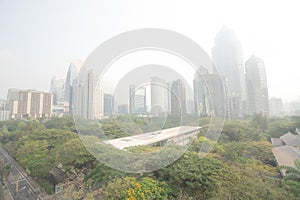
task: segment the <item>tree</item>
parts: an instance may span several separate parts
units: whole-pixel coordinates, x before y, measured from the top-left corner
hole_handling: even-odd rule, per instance
[[[118,178],[108,183],[108,185],[104,188],[103,195],[104,199],[111,200],[124,200],[122,199],[131,200],[147,199],[151,200],[153,199],[160,200],[166,200],[168,197],[169,190],[168,186],[165,182],[161,182],[147,177],[142,178],[139,180],[133,177],[126,177],[124,178]]]

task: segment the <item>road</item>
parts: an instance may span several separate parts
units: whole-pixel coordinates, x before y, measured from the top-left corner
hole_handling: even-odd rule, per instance
[[[43,196],[43,193],[39,185],[33,181],[23,168],[18,165],[14,159],[7,153],[8,152],[1,147],[0,148],[0,157],[2,157],[5,164],[10,164],[11,166],[11,170],[6,180],[7,189],[8,189],[10,193],[14,200],[42,200],[41,196]]]

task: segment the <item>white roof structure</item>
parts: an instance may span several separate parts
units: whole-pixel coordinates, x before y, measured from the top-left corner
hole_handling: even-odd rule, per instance
[[[166,140],[182,135],[195,132],[201,128],[202,127],[196,126],[178,126],[180,127],[176,127],[162,130],[153,132],[145,133],[137,135],[130,136],[106,141],[104,141],[104,143],[113,145],[115,147],[122,150],[123,149],[127,147],[136,146],[142,145],[140,146],[142,146],[154,144],[158,142]]]

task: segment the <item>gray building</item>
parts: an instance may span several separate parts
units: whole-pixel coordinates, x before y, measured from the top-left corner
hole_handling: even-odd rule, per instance
[[[246,72],[246,78],[247,100],[247,104],[248,114],[252,114],[261,113],[264,115],[269,115],[269,101],[268,90],[266,74],[264,63],[262,59],[252,55],[246,62],[245,66]]]
[[[74,87],[76,84],[78,77],[79,72],[82,65],[82,62],[79,60],[73,60],[70,65],[67,73],[65,85],[65,97],[64,95],[65,103],[65,113],[68,114],[72,115],[73,114],[74,100],[74,92],[75,88]]]
[[[194,92],[194,97],[195,109],[198,115],[203,116],[211,116],[213,115],[225,117],[225,116],[229,117],[229,105],[228,100],[226,96],[226,82],[225,78],[222,79],[219,75],[213,74],[209,74],[205,73],[201,74],[201,69],[195,73],[193,82]]]
[[[185,85],[183,81],[179,79],[172,83],[171,90],[171,114],[177,116],[181,116],[182,114],[186,114],[186,98]]]
[[[109,94],[104,94],[103,97],[104,98],[103,102],[104,106],[103,104],[104,108],[103,109],[104,111],[104,116],[111,116],[113,114],[114,108],[114,100],[113,95]]]
[[[271,97],[269,101],[270,111],[270,115],[273,116],[282,116],[284,113],[283,103],[281,98],[279,98]]]
[[[130,85],[129,98],[129,108],[130,114],[145,114],[146,112],[146,88],[144,87],[139,88],[135,88],[135,86],[134,85]]]
[[[65,106],[64,108],[65,100],[65,80],[63,79],[58,79],[55,77],[54,76],[51,80],[51,84],[50,91],[52,93],[53,97],[53,112],[56,116],[60,116],[64,114]]]
[[[229,103],[229,112],[231,116],[227,116],[233,118],[241,117],[245,111],[246,105],[246,98],[244,76],[243,60],[242,53],[241,42],[236,39],[235,32],[231,29],[225,26],[224,25],[215,38],[215,44],[212,50],[212,57],[217,69],[218,73],[226,78],[228,82],[228,88],[227,92]]]
[[[168,112],[169,108],[168,107],[168,86],[165,80],[162,79],[158,77],[152,77],[151,80],[151,115],[155,116],[164,115]]]

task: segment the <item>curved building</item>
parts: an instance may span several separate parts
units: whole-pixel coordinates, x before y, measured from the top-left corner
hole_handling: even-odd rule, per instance
[[[78,60],[73,60],[70,65],[68,70],[66,79],[65,88],[65,113],[70,114],[72,114],[73,113],[72,108],[73,108],[74,96],[74,86],[78,77],[78,75],[82,65],[82,61]]]

